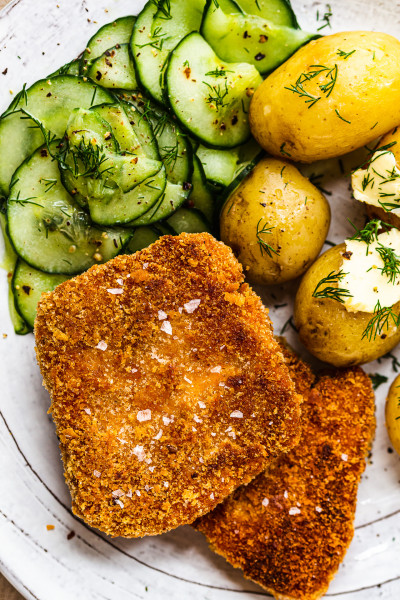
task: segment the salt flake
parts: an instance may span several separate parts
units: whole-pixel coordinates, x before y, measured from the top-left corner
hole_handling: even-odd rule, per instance
[[[194,300],[190,300],[188,303],[184,304],[184,309],[185,309],[187,313],[191,314],[192,313],[197,309],[200,304],[201,300],[199,299],[192,299]]]
[[[124,493],[121,489],[117,489],[112,492],[112,496],[115,498],[116,498],[120,497],[124,495]]]
[[[200,401],[198,401],[198,404],[201,409],[205,409],[206,408],[206,404],[204,402]]]
[[[190,384],[192,384],[192,380],[191,380],[185,375],[183,378],[184,380]]]
[[[217,366],[215,367],[210,369],[210,372],[213,373],[220,373],[221,371],[221,366]]]
[[[124,504],[121,500],[117,499],[116,498],[115,503],[119,505],[122,510],[124,508]]]
[[[341,457],[342,460],[346,462],[348,459],[348,455],[346,454],[342,454]]]
[[[133,452],[136,456],[140,462],[144,460],[145,459],[145,455],[144,448],[143,446],[138,445],[133,448]]]
[[[201,420],[196,414],[193,417],[194,421],[198,423],[201,423],[202,422],[202,418]]]
[[[300,509],[296,507],[293,507],[289,509],[289,515],[294,516],[292,515],[297,515],[301,513]]]
[[[158,440],[162,437],[163,431],[160,429],[159,431],[153,439]]]
[[[151,420],[151,411],[150,409],[146,409],[146,410],[139,411],[137,414],[137,420],[141,422]]]
[[[86,414],[91,415],[91,410],[89,408],[85,408],[83,409]]]
[[[163,322],[160,329],[169,335],[172,335],[172,327],[169,321],[163,321]]]
[[[123,289],[119,288],[109,288],[111,289],[107,289],[107,292],[114,295],[122,294],[123,293]]]
[[[104,341],[100,341],[95,348],[100,350],[104,351],[106,350],[108,346],[106,342]]]
[[[234,410],[230,415],[231,418],[243,418],[243,413],[241,411],[237,410]]]
[[[321,513],[323,509],[321,507],[317,506],[316,505],[315,510],[316,512]]]
[[[98,478],[101,477],[101,472],[97,471],[99,470],[94,470],[93,473],[94,476]]]
[[[264,498],[262,501],[262,505],[265,507],[269,505],[269,500],[268,498]]]
[[[160,320],[164,320],[168,318],[168,316],[164,311],[160,310],[158,312],[158,319]]]
[[[122,278],[119,278],[116,280],[119,285],[123,285],[124,283]]]

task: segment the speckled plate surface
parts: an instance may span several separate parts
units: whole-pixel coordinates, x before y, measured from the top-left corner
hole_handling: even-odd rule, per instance
[[[41,600],[127,600],[133,598],[211,600],[243,600],[268,595],[209,550],[204,537],[187,526],[163,536],[138,540],[110,539],[85,526],[71,515],[69,494],[63,480],[62,467],[54,427],[47,413],[50,398],[42,387],[39,371],[35,361],[33,336],[19,337],[14,335],[7,312],[6,274],[0,272],[0,539],[0,565],[5,575],[26,598]],[[400,595],[400,458],[391,451],[384,423],[384,402],[388,386],[395,375],[392,358],[366,366],[368,372],[385,374],[389,381],[377,391],[377,415],[378,427],[371,460],[360,485],[355,537],[344,562],[326,595],[341,600],[397,600]],[[120,16],[137,13],[143,4],[142,0],[14,0],[0,14],[0,109],[4,110],[11,98],[10,91],[17,92],[25,81],[30,84],[76,56],[99,26]],[[351,29],[382,30],[400,37],[400,1],[332,0],[332,31]],[[323,187],[328,190],[334,216],[329,240],[341,242],[350,232],[347,216],[360,223],[363,214],[350,197],[347,183],[334,161],[326,165],[313,165],[308,172],[320,173],[326,171]],[[258,289],[269,306],[277,334],[284,329],[291,343],[299,350],[294,331],[286,323],[291,315],[295,284],[268,291]],[[322,2],[293,0],[302,27],[313,30],[322,25],[327,6]],[[353,156],[344,161],[345,170],[358,162]],[[275,309],[274,305],[288,302],[287,306]]]

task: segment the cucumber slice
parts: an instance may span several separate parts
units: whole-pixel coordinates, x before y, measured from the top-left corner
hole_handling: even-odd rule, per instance
[[[191,190],[191,185],[183,187],[179,184],[174,184],[168,181],[162,196],[153,207],[138,219],[131,223],[131,225],[138,226],[149,225],[167,218],[179,208],[187,199]]]
[[[234,178],[235,173],[239,159],[239,147],[227,150],[222,150],[207,148],[201,144],[197,151],[197,156],[201,162],[207,180],[225,186],[229,185]]]
[[[214,219],[215,205],[213,194],[211,189],[207,182],[203,167],[198,157],[194,155],[193,159],[194,161],[194,167],[192,179],[192,186],[193,186],[188,203],[192,207],[199,210],[205,217],[210,224],[212,224]]]
[[[7,196],[9,192],[10,181],[17,167],[44,142],[43,135],[36,123],[28,119],[27,112],[43,124],[44,128],[59,138],[63,137],[71,111],[76,107],[87,108],[95,104],[115,101],[110,93],[93,83],[71,75],[61,75],[45,80],[41,80],[32,85],[29,89],[20,93],[0,119],[0,192]],[[11,112],[20,110],[25,112]]]
[[[205,0],[161,0],[150,0],[146,5],[138,17],[133,30],[131,42],[131,49],[135,64],[138,78],[141,84],[155,101],[162,103],[164,99],[163,89],[164,85],[163,77],[165,68],[170,53],[182,39],[189,33],[200,29]]]
[[[126,89],[130,90],[138,87],[134,65],[130,53],[128,44],[119,44],[107,50],[99,57],[91,63],[87,70],[87,76],[103,87],[107,88],[122,89]]]
[[[310,34],[299,29],[276,25],[272,22],[254,14],[243,14],[233,0],[224,0],[217,7],[214,2],[209,2],[204,15],[201,32],[204,37],[221,59],[230,62],[244,62],[252,64],[260,73],[264,74],[274,69],[287,59],[301,46],[315,37],[315,34]],[[223,5],[227,5],[224,11]]]
[[[151,207],[163,193],[166,181],[165,170],[161,161],[147,157],[123,108],[116,105],[106,106],[90,110],[74,109],[67,127],[68,151],[63,157],[60,166],[64,185],[76,198],[80,205],[87,205],[91,217],[94,222],[101,225],[111,225],[127,223],[139,217]],[[114,122],[114,128],[124,145],[123,154],[116,153],[120,148],[109,124],[101,117],[100,113]]]
[[[262,81],[260,74],[254,66],[243,63],[239,64],[222,62],[199,33],[192,33],[183,39],[171,55],[167,71],[166,79],[169,101],[172,109],[179,121],[196,137],[207,145],[224,148],[232,148],[245,142],[251,136],[248,120],[248,110],[252,94]]]
[[[164,192],[167,182],[165,168],[163,165],[160,170],[153,176],[148,178],[142,183],[127,193],[119,193],[115,194],[111,201],[106,203],[94,197],[88,198],[88,207],[92,220],[97,224],[106,225],[123,224],[127,224],[147,213],[157,202]]]
[[[211,233],[210,227],[203,214],[195,209],[185,208],[180,208],[166,221],[174,230],[178,235],[183,232],[190,233],[199,233],[206,232]]]
[[[147,247],[156,241],[163,235],[176,235],[176,233],[169,224],[165,222],[163,223],[158,223],[154,226],[145,226],[136,228],[126,248],[127,253],[134,253],[142,249]]]
[[[115,138],[118,143],[121,152],[133,152],[141,147],[146,156],[154,160],[160,160],[160,156],[152,127],[150,123],[140,111],[126,102],[112,105],[108,104],[96,106],[92,108],[110,125]]]
[[[54,77],[58,75],[70,75],[79,76],[79,73],[80,59],[76,59],[66,64],[65,64],[50,75],[49,76],[50,78]]]
[[[11,190],[7,205],[7,219],[9,236],[18,255],[32,267],[50,273],[61,273],[71,275],[81,272],[97,263],[105,262],[119,253],[128,241],[131,234],[130,230],[120,228],[100,230],[92,225],[86,213],[78,207],[60,182],[57,161],[53,160],[47,149],[43,147],[38,150],[18,168],[13,179]],[[50,150],[56,150],[56,141]]]
[[[127,16],[116,19],[114,22],[102,26],[92,37],[89,41],[80,61],[80,74],[86,74],[92,62],[107,50],[113,47],[117,44],[125,44],[129,43],[134,25],[136,20],[135,16]]]
[[[12,281],[12,288],[14,296],[16,309],[31,329],[33,329],[37,309],[37,305],[43,292],[53,291],[55,287],[69,278],[64,275],[60,275],[45,273],[33,268],[19,258]]]
[[[240,184],[251,172],[261,159],[265,156],[265,152],[261,151],[254,159],[246,163],[244,167],[238,172],[235,178],[230,185],[226,187],[222,194],[218,198],[217,207],[218,213],[229,199],[232,193]]]
[[[3,235],[5,250],[3,259],[0,266],[7,271],[8,285],[8,303],[10,319],[12,323],[15,333],[19,335],[25,335],[31,331],[27,324],[18,312],[16,308],[12,286],[12,277],[15,270],[18,257],[13,248],[7,234],[6,218],[4,213],[0,212],[0,228]]]
[[[241,11],[248,14],[255,15],[270,21],[274,24],[280,26],[285,26],[295,28],[300,28],[295,14],[291,6],[290,0],[234,0],[241,10]],[[224,3],[226,0],[222,0]]]

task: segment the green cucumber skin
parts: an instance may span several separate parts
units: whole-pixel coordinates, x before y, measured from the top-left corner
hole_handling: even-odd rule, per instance
[[[119,43],[129,43],[134,25],[136,21],[136,16],[124,16],[126,17],[121,17],[112,22],[103,25],[89,40],[80,60],[79,71],[80,75],[86,75],[87,71],[92,61],[102,55],[105,51]],[[101,37],[107,36],[107,32],[110,32],[108,37],[100,43],[98,41]],[[87,51],[88,48],[90,52]]]
[[[47,273],[56,274],[74,275],[86,270],[95,264],[101,264],[121,253],[128,242],[132,233],[131,229],[115,228],[111,229],[107,228],[101,229],[91,224],[87,216],[73,200],[65,190],[59,178],[58,166],[48,155],[44,157],[48,162],[46,170],[42,167],[36,183],[36,175],[30,178],[30,183],[23,178],[25,169],[35,172],[30,162],[38,158],[44,147],[37,150],[20,165],[15,174],[7,204],[7,227],[8,237],[16,254],[26,262],[29,266]],[[42,194],[40,198],[35,197],[31,200],[47,201],[53,194],[56,198],[57,207],[65,200],[62,207],[72,211],[72,215],[76,215],[78,227],[83,227],[83,236],[88,236],[87,244],[93,254],[79,261],[75,260],[75,266],[71,263],[69,267],[64,264],[72,256],[67,249],[58,255],[59,244],[56,237],[55,244],[56,259],[51,257],[51,245],[47,253],[48,260],[46,262],[46,248],[48,236],[52,242],[52,234],[47,235],[39,230],[41,249],[35,248],[36,242],[33,238],[33,250],[27,252],[26,247],[28,242],[32,245],[32,237],[28,234],[29,224],[26,215],[21,216],[21,221],[24,225],[20,242],[18,234],[19,215],[15,211],[14,205],[19,206],[13,197],[14,187],[18,184],[34,191],[36,186],[43,185],[39,181],[44,179],[43,174],[56,180],[52,194],[46,197]],[[60,237],[66,249],[79,240]],[[103,252],[102,259],[97,260],[93,257],[96,252]],[[30,203],[19,208],[23,210],[30,207]],[[34,231],[38,237],[36,223],[30,234]],[[29,180],[29,172],[25,177]],[[17,225],[17,235],[14,229]],[[104,241],[102,234],[106,234]],[[101,247],[97,243],[101,241]],[[36,259],[31,257],[36,255]]]
[[[128,44],[120,44],[107,50],[93,61],[87,69],[87,76],[98,84],[107,89],[136,89],[138,86],[136,73],[134,63],[132,59]],[[112,68],[116,68],[119,73],[121,70],[121,64],[126,73],[115,75],[115,72],[110,74]]]
[[[113,102],[114,98],[109,92],[93,83],[72,75],[61,75],[34,83],[26,92],[27,104],[22,96],[17,104],[15,100],[0,118],[0,194],[8,196],[12,176],[21,163],[43,144],[43,134],[37,129],[31,129],[32,123],[22,117],[22,113],[11,111],[21,109],[25,110],[39,120],[47,130],[61,139],[64,134],[70,111],[78,105],[82,108],[90,108],[93,98],[98,103]],[[62,95],[68,90],[67,102],[61,102]],[[14,140],[13,146],[8,143],[10,139]],[[74,90],[75,97],[71,97],[71,90]]]
[[[188,126],[177,109],[174,100],[175,94],[171,92],[171,86],[170,82],[172,78],[172,70],[174,67],[174,55],[180,50],[182,45],[188,42],[192,36],[198,36],[209,48],[215,54],[210,46],[199,33],[193,32],[184,37],[175,49],[170,55],[166,73],[166,78],[168,94],[168,100],[170,109],[174,115],[182,129],[191,137],[198,141],[203,145],[212,149],[219,149],[224,150],[236,148],[246,143],[251,137],[250,127],[249,126],[247,117],[247,124],[246,133],[241,136],[239,141],[235,140],[230,143],[226,142],[222,143],[218,143],[205,138],[192,128]],[[252,67],[257,75],[257,79],[256,83],[258,87],[262,82],[261,76],[252,65],[247,64],[248,67]],[[249,113],[247,109],[246,114]],[[222,62],[226,61],[218,61]]]
[[[300,27],[292,7],[290,0],[265,0],[249,0],[235,0],[235,2],[243,13],[259,15],[277,25],[291,27],[295,29],[300,29]],[[271,4],[275,4],[276,8],[274,11],[274,16],[278,17],[276,19],[270,16],[271,8]],[[263,10],[263,4],[266,3],[268,7],[266,13]],[[281,12],[277,15],[278,8]],[[261,11],[257,9],[259,5]]]
[[[204,233],[202,232],[212,233],[208,223],[202,212],[193,208],[182,207],[177,210],[168,218],[167,222],[174,230],[178,235],[184,232],[191,233]]]
[[[69,277],[61,275],[53,275],[45,273],[31,267],[26,263],[20,259],[18,259],[11,283],[11,288],[13,293],[16,309],[21,317],[31,330],[33,330],[37,304],[42,293],[53,291],[57,285],[66,281]]]
[[[245,178],[246,178],[265,155],[265,151],[261,151],[258,155],[245,166],[237,175],[230,185],[226,187],[222,194],[219,196],[217,206],[216,208],[219,215],[221,211],[225,204],[229,199],[231,195]]]

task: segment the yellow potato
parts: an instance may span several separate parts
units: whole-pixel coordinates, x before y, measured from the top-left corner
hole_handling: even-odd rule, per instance
[[[255,167],[250,174],[233,192],[225,204],[221,214],[220,229],[222,241],[231,246],[240,262],[244,265],[249,280],[255,283],[268,284],[277,284],[293,279],[303,274],[318,255],[326,238],[330,223],[330,210],[328,202],[318,189],[293,166],[283,161],[264,157]]]
[[[400,329],[391,324],[388,330],[384,330],[381,335],[369,341],[367,337],[362,338],[364,331],[373,315],[365,312],[348,312],[342,304],[332,299],[313,298],[313,293],[319,282],[333,271],[337,272],[341,268],[342,260],[342,254],[345,250],[345,244],[341,244],[325,252],[311,267],[303,277],[295,299],[294,316],[294,321],[299,333],[300,340],[311,353],[321,360],[338,367],[343,367],[367,363],[380,357],[393,349],[400,342]],[[400,301],[392,308],[396,314],[400,314]]]
[[[255,92],[250,107],[250,123],[253,135],[262,147],[275,156],[288,157],[295,161],[310,162],[342,155],[371,142],[400,123],[400,42],[388,34],[373,32],[356,31],[339,33],[312,41],[298,51],[269,76]]]
[[[393,382],[390,388],[386,402],[386,408],[385,413],[387,430],[392,444],[395,450],[400,454],[400,375],[398,375]]]

